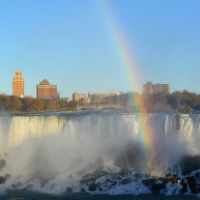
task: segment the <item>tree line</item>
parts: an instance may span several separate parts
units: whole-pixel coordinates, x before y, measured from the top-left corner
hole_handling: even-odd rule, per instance
[[[90,100],[90,104],[118,104],[122,105],[123,109],[128,112],[148,112],[146,113],[155,112],[177,112],[188,113],[193,112],[196,110],[200,110],[200,94],[193,93],[186,90],[182,90],[184,91],[176,91],[171,94],[160,93],[156,94],[145,94],[147,95],[136,93],[138,92],[132,92],[122,93],[121,91],[121,94],[117,96],[109,96],[104,98],[100,98],[99,96],[94,97]],[[80,99],[77,103],[77,104],[81,105],[88,104],[83,100],[85,99]]]
[[[176,91],[171,94],[157,93],[159,94],[150,94],[142,95],[138,93],[131,92],[123,94],[120,95],[119,100],[120,102],[123,106],[124,110],[132,112],[148,112],[146,113],[155,112],[175,112],[188,113],[200,110],[200,94],[193,93],[186,90],[182,90],[184,91]],[[139,111],[138,108],[138,101],[141,108]]]
[[[196,110],[200,110],[200,94],[192,93],[185,90],[182,91],[176,91],[171,94],[165,94],[161,93],[157,94],[145,95],[134,92],[121,93],[121,95],[117,96],[112,96],[106,97],[100,100],[91,101],[90,104],[118,104],[122,105],[123,109],[128,112],[179,112],[188,113],[193,112]],[[81,105],[85,104],[84,99],[79,100],[78,102],[72,101],[68,102],[62,99],[36,99],[32,97],[19,98],[15,96],[0,95],[0,111],[25,111],[27,112],[48,110],[75,110],[77,105]]]
[[[77,102],[72,101],[68,102],[61,99],[36,99],[32,97],[19,98],[19,97],[14,96],[0,95],[0,111],[27,111],[27,112],[48,110],[72,110],[76,109],[76,106]]]

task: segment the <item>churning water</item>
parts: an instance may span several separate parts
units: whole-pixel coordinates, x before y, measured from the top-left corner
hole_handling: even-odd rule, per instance
[[[146,194],[155,193],[172,195],[179,194],[199,194],[200,168],[200,129],[200,115],[190,114],[131,114],[103,111],[99,112],[91,111],[79,112],[54,113],[47,115],[9,116],[11,115],[0,116],[0,194],[13,194],[13,191],[18,192],[23,191],[40,192],[48,194],[62,195],[69,194],[73,195],[80,194],[99,194],[103,195],[114,194],[120,195],[129,194]],[[148,135],[150,139],[150,147],[146,145],[145,141]],[[143,115],[144,127],[140,123],[141,115]]]

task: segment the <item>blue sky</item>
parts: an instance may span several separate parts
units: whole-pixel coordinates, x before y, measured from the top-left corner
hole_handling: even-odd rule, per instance
[[[49,80],[50,84],[56,84],[62,96],[71,98],[73,92],[84,93],[97,93],[115,91],[121,91],[126,92],[132,89],[129,82],[125,67],[121,62],[114,43],[113,44],[112,36],[105,20],[109,18],[99,6],[104,2],[100,0],[0,0],[0,93],[12,95],[12,80],[16,70],[21,70],[25,80],[25,95],[30,95],[36,98],[36,85],[44,79]],[[169,83],[171,87],[171,91],[187,89],[192,92],[200,93],[200,16],[199,12],[200,8],[200,1],[196,0],[153,0],[149,1],[145,0],[106,0],[113,22],[121,29],[124,37],[131,48],[131,52],[136,59],[143,82],[150,81],[154,83]],[[142,85],[140,85],[138,92],[142,92]]]

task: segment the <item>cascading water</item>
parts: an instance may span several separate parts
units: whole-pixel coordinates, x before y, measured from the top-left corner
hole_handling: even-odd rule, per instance
[[[189,193],[193,191],[189,182],[182,183],[182,179],[187,179],[186,174],[184,175],[180,166],[178,166],[180,159],[185,155],[193,156],[200,155],[200,115],[172,114],[134,114],[102,112],[98,114],[83,112],[80,114],[74,115],[66,114],[43,116],[30,115],[28,116],[0,116],[0,187],[8,189],[23,189],[39,191],[48,193],[59,194],[66,192],[79,192],[84,191],[94,193],[102,193],[117,194],[130,193],[134,194],[149,193],[155,190],[160,192],[169,194],[176,193]],[[151,148],[144,145],[143,130],[140,123],[141,115],[143,116],[144,124],[147,133],[151,139]],[[190,172],[190,177],[199,171],[195,167],[194,171]],[[195,177],[195,184],[198,185],[198,177]],[[183,190],[185,184],[187,188]]]

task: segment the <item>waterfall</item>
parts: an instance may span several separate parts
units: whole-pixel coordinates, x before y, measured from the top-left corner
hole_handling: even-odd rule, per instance
[[[168,168],[178,163],[182,156],[187,155],[200,155],[200,115],[190,114],[136,114],[115,113],[104,112],[100,114],[72,115],[68,114],[47,116],[43,115],[11,116],[0,116],[0,173],[6,177],[6,173],[10,177],[3,186],[7,188],[33,189],[39,191],[58,194],[66,191],[66,188],[73,188],[73,191],[88,190],[81,180],[89,174],[95,173],[99,170],[99,166],[103,167],[105,173],[113,176],[113,173],[119,173],[124,170],[126,171],[131,169],[135,172],[144,173],[155,173],[160,175]],[[149,159],[145,154],[149,149],[144,145],[144,141],[141,124],[139,123],[141,115],[145,121],[146,134],[150,134],[148,127],[151,129],[151,141],[152,145],[151,153],[154,165],[150,172],[148,166]],[[1,166],[1,160],[5,160],[6,164]]]

